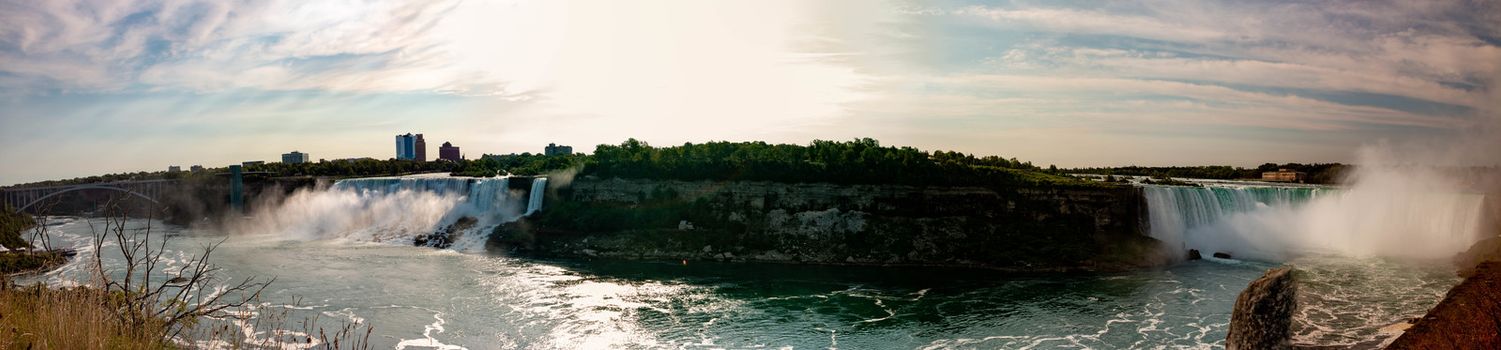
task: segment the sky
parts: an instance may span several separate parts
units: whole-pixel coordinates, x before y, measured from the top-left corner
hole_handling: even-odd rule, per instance
[[[1357,147],[1371,143],[1451,139],[1494,127],[1501,95],[1501,1],[778,1],[356,1],[0,0],[0,165],[0,185],[130,171],[159,171],[170,165],[221,166],[251,160],[279,161],[279,154],[298,149],[316,159],[393,158],[395,134],[424,133],[431,156],[445,140],[461,147],[467,156],[541,151],[548,142],[571,145],[580,151],[634,137],[658,146],[720,140],[792,143],[872,137],[886,144],[1010,157],[1063,167],[1137,165],[1254,165],[1269,162],[1350,162]]]

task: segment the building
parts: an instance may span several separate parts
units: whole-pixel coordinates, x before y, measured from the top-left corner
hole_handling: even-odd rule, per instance
[[[415,160],[420,162],[424,162],[428,160],[426,156],[426,146],[425,141],[422,134],[415,134],[414,149]]]
[[[1306,178],[1306,173],[1283,168],[1273,172],[1263,172],[1262,177],[1262,181],[1289,182],[1303,182]]]
[[[293,152],[287,153],[281,155],[282,163],[289,164],[294,164],[309,163],[309,154],[300,152],[294,150]]]
[[[190,171],[195,173],[204,171],[204,167],[200,165],[193,165],[191,166],[190,167]]]
[[[242,167],[247,167],[263,165],[266,163],[263,161],[246,161],[242,162]]]
[[[571,146],[556,145],[556,144],[551,143],[545,147],[544,155],[548,156],[569,155],[573,155],[573,150]]]
[[[181,167],[179,166],[169,166],[167,172],[170,173],[176,173],[181,172]]]
[[[462,156],[460,152],[460,148],[456,146],[452,146],[452,144],[448,142],[444,142],[439,149],[439,159],[442,160],[457,161],[462,160]]]
[[[409,133],[402,135],[396,135],[396,159],[401,160],[407,160],[426,161],[425,142],[422,134],[413,134]]]
[[[404,135],[398,135],[395,137],[396,147],[396,154],[395,159],[400,160],[415,160],[415,136],[409,133]]]

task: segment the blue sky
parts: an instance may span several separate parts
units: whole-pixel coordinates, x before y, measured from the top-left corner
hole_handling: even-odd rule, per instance
[[[1453,138],[1494,126],[1501,96],[1501,7],[1495,2],[1449,1],[1123,1],[1101,2],[1033,1],[713,1],[26,1],[0,0],[0,136],[0,184],[192,165],[220,166],[247,160],[273,160],[291,149],[311,153],[312,158],[391,157],[396,133],[422,132],[433,146],[450,140],[471,157],[484,153],[538,152],[550,141],[585,149],[634,137],[659,145],[727,139],[803,143],[816,139],[876,138],[890,144],[993,154],[1062,166],[1230,164],[1350,161],[1359,145]]]

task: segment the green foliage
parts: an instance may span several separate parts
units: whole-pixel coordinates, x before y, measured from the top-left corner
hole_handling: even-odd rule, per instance
[[[515,175],[540,175],[550,172],[579,166],[588,157],[581,155],[563,155],[549,156],[541,154],[523,153],[519,154],[495,155],[486,154],[479,159],[466,164],[466,171],[482,173],[487,172],[492,175],[498,172],[509,173]]]
[[[24,213],[16,213],[14,209],[8,205],[0,205],[0,225],[0,245],[8,249],[18,249],[30,246],[22,237],[22,233],[36,225],[33,218]]]
[[[974,185],[1012,186],[1016,185],[1099,186],[1085,181],[1044,173],[1042,169],[1027,162],[995,156],[978,157],[962,153],[940,151],[929,153],[910,147],[883,147],[876,140],[865,138],[846,142],[816,140],[807,146],[758,142],[715,142],[667,147],[654,147],[632,138],[619,145],[600,145],[586,162],[581,174],[604,177],[727,181],[819,182],[843,184]]]
[[[16,252],[0,253],[0,274],[8,274],[42,269],[60,265],[66,262],[67,259],[60,252],[46,252],[26,253]]]

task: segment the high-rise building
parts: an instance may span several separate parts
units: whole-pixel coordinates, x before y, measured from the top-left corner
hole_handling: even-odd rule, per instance
[[[404,135],[397,135],[395,139],[396,143],[396,154],[395,158],[398,160],[415,160],[415,136],[409,133]]]
[[[422,134],[413,134],[409,133],[402,135],[396,135],[396,159],[401,160],[407,160],[426,161],[425,142]]]
[[[292,164],[309,163],[309,154],[300,152],[294,150],[293,152],[287,153],[281,155],[282,163],[288,164]]]
[[[190,171],[193,172],[201,172],[205,170],[201,165],[193,165],[191,166],[190,167]]]
[[[459,161],[463,158],[460,152],[460,148],[455,146],[448,142],[444,142],[439,149],[439,160]]]
[[[179,166],[169,166],[167,172],[172,173],[176,173],[181,172],[181,167]]]
[[[546,146],[544,151],[544,155],[549,156],[565,155],[569,155],[573,154],[573,150],[571,146],[558,145],[551,143]]]
[[[426,152],[426,146],[425,141],[422,134],[416,134],[415,139],[414,145],[415,151],[414,153],[416,161],[423,162],[427,161]]]

